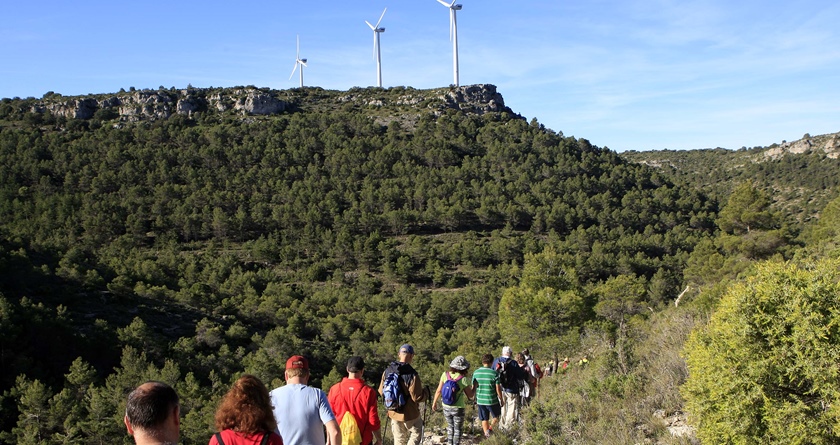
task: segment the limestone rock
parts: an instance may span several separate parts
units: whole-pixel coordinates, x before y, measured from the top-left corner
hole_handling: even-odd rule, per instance
[[[456,87],[450,90],[443,98],[447,107],[480,114],[484,114],[490,112],[512,112],[509,108],[505,106],[503,97],[497,90],[496,85],[486,84],[473,85]]]
[[[206,107],[206,103],[203,99],[195,97],[188,96],[178,100],[176,104],[176,112],[180,114],[189,114],[200,111]]]
[[[285,110],[286,103],[279,100],[268,94],[255,91],[249,91],[244,98],[238,99],[234,105],[234,109],[242,111],[248,114],[259,115],[266,115],[277,114]]]
[[[84,99],[76,99],[65,102],[49,104],[45,108],[55,115],[73,119],[91,119],[98,108],[96,99],[86,98]]]

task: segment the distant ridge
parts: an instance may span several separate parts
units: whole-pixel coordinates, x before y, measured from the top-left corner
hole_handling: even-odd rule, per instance
[[[326,110],[350,106],[376,111],[387,110],[393,112],[416,112],[424,110],[439,113],[447,109],[451,109],[478,114],[501,112],[513,113],[505,104],[502,96],[492,84],[473,85],[425,90],[402,87],[383,88],[353,88],[347,91],[327,90],[316,87],[309,87],[286,90],[276,90],[251,86],[226,88],[195,88],[121,91],[117,93],[80,96],[66,96],[50,93],[31,104],[29,112],[46,113],[70,119],[87,120],[102,117],[128,122],[163,119],[176,115],[192,116],[197,113],[230,113],[253,116],[278,114],[321,107]]]
[[[806,133],[801,139],[792,142],[784,141],[765,147],[744,148],[737,150],[722,149],[629,151],[620,154],[624,159],[653,167],[708,194],[720,202],[725,202],[731,192],[738,184],[750,180],[767,191],[773,198],[775,207],[790,217],[789,223],[798,224],[811,220],[835,196],[840,185],[840,176],[836,173],[840,167],[840,132],[815,136]]]

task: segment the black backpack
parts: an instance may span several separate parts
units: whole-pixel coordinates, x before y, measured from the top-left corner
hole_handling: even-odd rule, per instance
[[[516,367],[518,367],[511,358],[503,357],[497,363],[496,370],[499,374],[499,381],[501,386],[506,389],[513,390],[518,390],[519,386]]]

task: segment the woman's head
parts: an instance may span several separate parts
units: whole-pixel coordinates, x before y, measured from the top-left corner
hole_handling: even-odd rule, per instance
[[[258,378],[252,375],[245,374],[237,380],[223,398],[216,412],[215,419],[215,425],[218,431],[229,429],[245,433],[269,432],[276,429],[276,423],[267,388]]]

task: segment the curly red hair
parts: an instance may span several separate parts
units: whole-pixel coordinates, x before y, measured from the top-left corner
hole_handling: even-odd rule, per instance
[[[229,429],[248,434],[274,431],[277,426],[274,416],[269,394],[267,389],[263,382],[253,375],[245,374],[240,377],[226,394],[221,401],[215,415],[215,426],[218,431]]]

